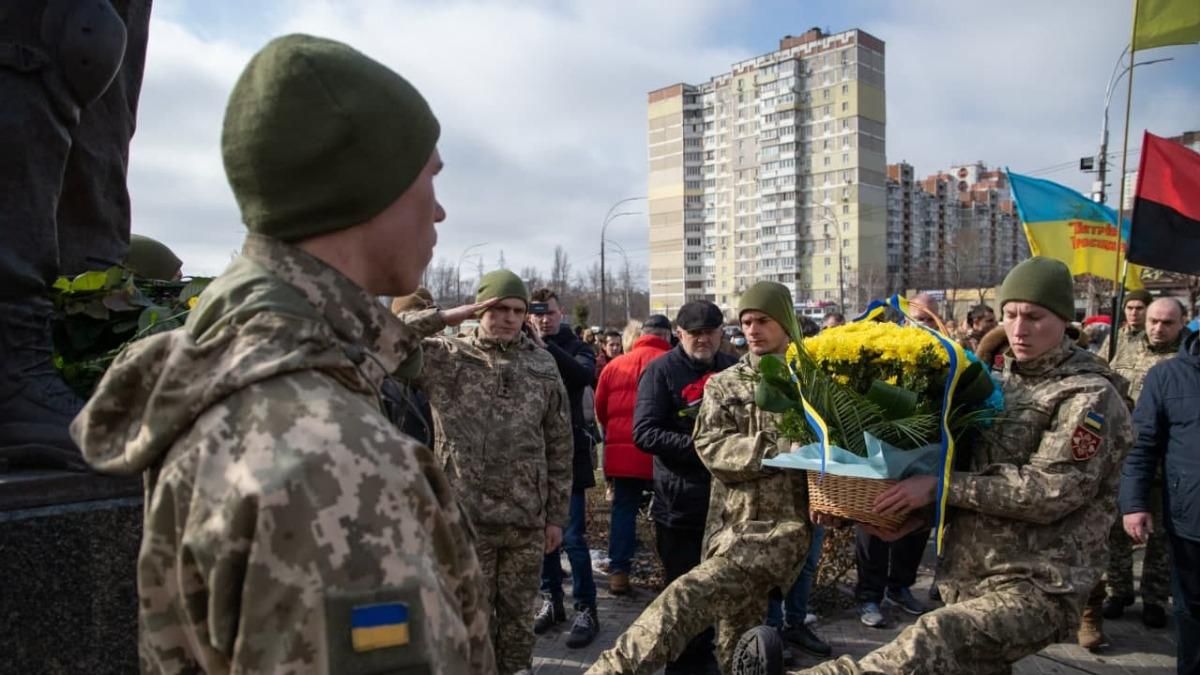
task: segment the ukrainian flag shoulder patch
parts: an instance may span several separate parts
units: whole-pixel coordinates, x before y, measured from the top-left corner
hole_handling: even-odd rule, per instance
[[[406,603],[393,602],[352,607],[351,613],[351,637],[353,649],[357,652],[363,652],[407,645],[410,639],[409,628],[409,609]]]
[[[1098,430],[1102,429],[1104,422],[1104,416],[1093,411],[1087,413],[1084,420],[1084,424],[1093,429]]]

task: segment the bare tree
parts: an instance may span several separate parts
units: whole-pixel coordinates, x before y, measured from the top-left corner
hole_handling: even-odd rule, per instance
[[[525,282],[531,291],[546,286],[545,281],[536,267],[531,266],[527,266],[522,268],[519,275]]]
[[[459,299],[456,287],[457,277],[455,268],[447,261],[439,258],[436,262],[427,267],[422,284],[433,296],[438,305],[457,304]]]
[[[570,265],[567,254],[561,245],[556,245],[550,277],[550,285],[558,294],[565,294],[568,289],[570,277]]]

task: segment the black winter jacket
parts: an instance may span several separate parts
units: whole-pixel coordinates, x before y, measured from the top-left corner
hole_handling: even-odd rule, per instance
[[[1163,514],[1167,531],[1184,539],[1200,542],[1200,334],[1191,333],[1183,339],[1178,356],[1156,364],[1148,371],[1134,412],[1135,440],[1133,449],[1123,465],[1120,489],[1120,513],[1150,512],[1150,486],[1160,466],[1164,469]]]
[[[736,357],[718,352],[712,364],[699,364],[687,356],[680,345],[647,364],[639,381],[634,417],[633,439],[638,448],[654,456],[654,498],[651,516],[662,526],[703,531],[707,514],[711,476],[696,453],[692,439],[695,417],[679,415],[687,405],[682,394],[684,388],[709,374],[721,371],[737,362]]]
[[[592,452],[594,441],[588,430],[588,424],[584,419],[582,402],[585,389],[593,384],[595,369],[595,354],[591,348],[577,337],[568,325],[562,323],[557,334],[544,338],[549,353],[553,356],[567,391],[570,404],[574,445],[572,491],[578,492],[595,485]]]

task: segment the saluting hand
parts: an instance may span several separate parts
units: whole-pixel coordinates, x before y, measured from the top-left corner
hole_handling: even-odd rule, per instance
[[[920,508],[933,502],[938,479],[934,476],[921,475],[908,478],[899,482],[879,495],[874,502],[874,512],[883,515],[902,515]]]
[[[441,310],[440,315],[447,326],[456,327],[466,320],[474,317],[500,300],[497,297],[483,302],[467,305],[462,305],[454,308]]]

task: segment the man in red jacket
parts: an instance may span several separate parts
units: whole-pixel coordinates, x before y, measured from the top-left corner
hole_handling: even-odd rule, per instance
[[[632,430],[638,383],[646,364],[670,350],[670,321],[664,315],[651,315],[643,325],[640,336],[634,343],[630,351],[613,359],[601,373],[595,394],[596,420],[604,431],[604,472],[614,485],[610,517],[609,555],[610,561],[609,590],[615,596],[629,593],[629,574],[636,547],[636,517],[643,493],[648,488],[653,477],[652,457],[634,446]]]

